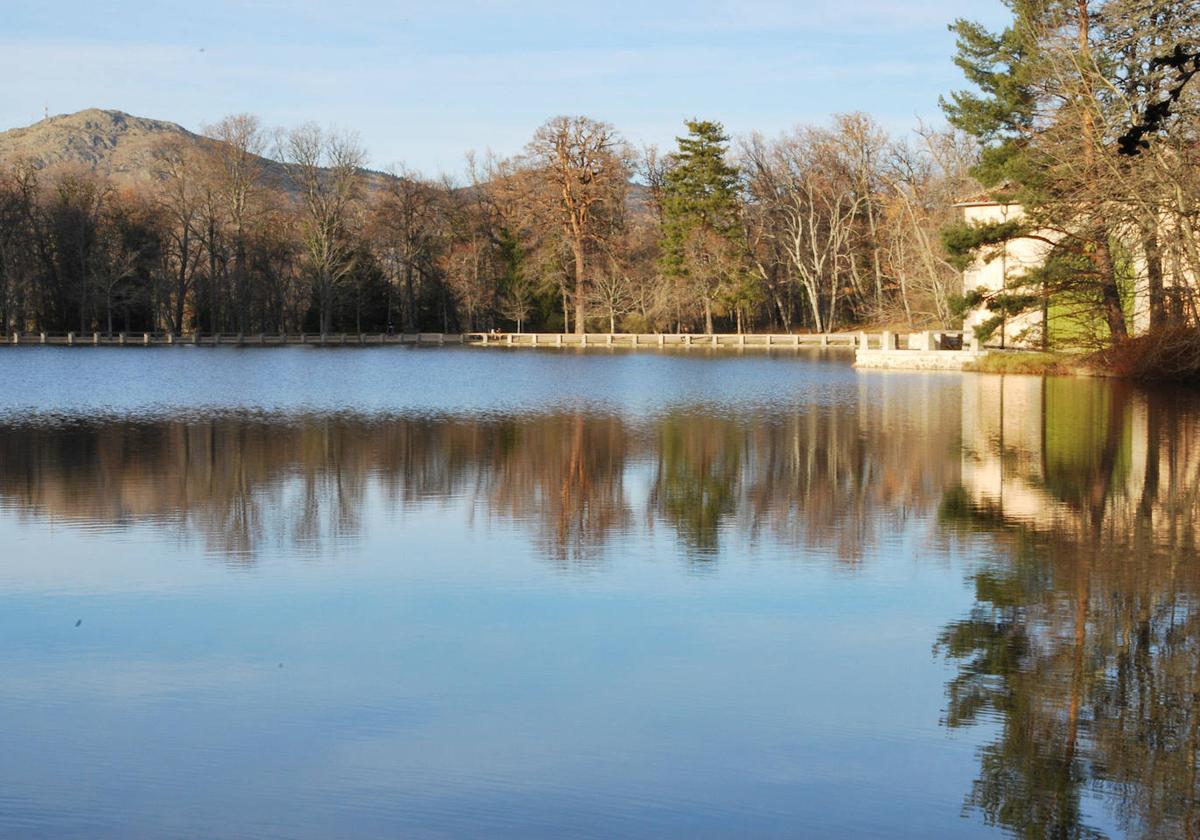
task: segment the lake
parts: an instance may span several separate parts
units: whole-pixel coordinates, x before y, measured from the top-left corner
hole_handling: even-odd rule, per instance
[[[749,355],[481,349],[4,348],[0,363],[0,837],[296,837],[1027,836],[1194,837],[1200,829],[1197,759],[1200,746],[1200,396],[1189,390],[1145,390],[1097,380],[854,371],[845,353]]]

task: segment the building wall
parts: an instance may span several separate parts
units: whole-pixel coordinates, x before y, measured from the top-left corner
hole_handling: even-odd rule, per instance
[[[964,293],[980,288],[995,293],[1010,287],[1015,279],[1043,263],[1051,247],[1044,241],[1029,238],[1020,238],[981,252],[976,258],[975,263],[964,272]],[[998,329],[988,341],[986,346],[1023,347],[1040,347],[1043,322],[1041,311],[1032,311],[1008,320],[1002,330]],[[1018,204],[970,203],[960,205],[966,222],[970,224],[990,224],[1020,220],[1025,213]],[[993,313],[982,306],[967,314],[963,328],[969,332],[992,317]]]
[[[1049,243],[1038,239],[1020,238],[990,249],[984,249],[963,275],[964,293],[981,287],[993,293],[1002,291],[1029,270],[1042,264],[1052,247]],[[1166,296],[1166,317],[1171,320],[1186,321],[1194,311],[1199,282],[1170,235],[1165,218],[1160,239],[1163,252],[1163,284]],[[1129,329],[1134,336],[1148,331],[1150,315],[1148,269],[1137,232],[1118,229],[1113,233],[1126,244],[1131,260],[1132,287],[1126,302]],[[1043,319],[1040,311],[1033,311],[1009,320],[1003,331],[1003,346],[1011,348],[1036,348],[1040,343]],[[1020,205],[993,203],[982,200],[960,203],[965,221],[970,224],[988,224],[1019,220],[1025,215]],[[970,331],[993,316],[984,306],[966,314],[963,329]],[[997,330],[986,346],[993,347],[1001,346],[1001,331]]]

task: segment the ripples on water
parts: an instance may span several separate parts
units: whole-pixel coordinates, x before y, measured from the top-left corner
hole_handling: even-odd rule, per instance
[[[757,356],[459,350],[15,349],[0,358],[0,835],[381,836],[760,834],[931,836],[1188,836],[1195,831],[1200,678],[1195,528],[1200,404],[1191,392],[1148,392],[1083,380],[855,373],[839,355]]]

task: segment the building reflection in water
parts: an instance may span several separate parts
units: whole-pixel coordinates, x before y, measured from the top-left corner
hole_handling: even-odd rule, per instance
[[[1134,837],[1195,837],[1200,831],[1196,754],[1200,743],[1200,566],[1196,551],[1196,523],[1200,508],[1200,404],[1193,394],[1139,392],[1124,386],[1080,380],[1009,377],[965,381],[963,396],[963,484],[946,495],[940,515],[947,530],[976,540],[985,557],[974,572],[976,603],[970,614],[946,625],[939,646],[958,671],[949,685],[945,722],[952,729],[986,721],[1000,732],[979,754],[979,773],[967,801],[992,823],[1028,837],[1082,837],[1099,835],[1103,816]]]

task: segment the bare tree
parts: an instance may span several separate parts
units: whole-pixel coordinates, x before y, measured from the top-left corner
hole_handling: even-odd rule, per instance
[[[160,252],[163,278],[169,282],[166,295],[168,327],[176,335],[183,331],[185,314],[198,263],[201,257],[202,240],[199,229],[202,217],[201,160],[195,149],[176,138],[170,138],[158,146],[155,157],[156,173],[159,179],[157,203],[160,214],[165,222],[165,240]]]
[[[636,304],[632,279],[622,266],[614,260],[610,260],[608,265],[595,273],[589,292],[589,305],[603,313],[608,323],[608,333],[615,333],[618,319],[634,310]]]
[[[215,174],[215,190],[221,201],[230,226],[233,243],[233,279],[239,329],[244,332],[249,329],[249,287],[247,257],[247,230],[257,197],[262,187],[266,166],[265,155],[268,141],[257,116],[244,113],[227,116],[215,124],[205,128],[205,134],[214,140]],[[216,277],[210,277],[210,319],[214,325],[218,323]]]
[[[352,227],[354,210],[361,193],[361,170],[365,162],[365,153],[355,135],[323,129],[312,123],[291,130],[283,140],[281,155],[287,166],[287,172],[299,194],[302,217],[302,234],[313,275],[319,313],[320,331],[326,333],[332,329],[333,307],[336,288],[352,269],[353,261]]]
[[[511,279],[501,296],[500,300],[499,311],[502,316],[516,323],[517,333],[523,332],[526,321],[533,310],[534,285],[525,275],[519,275]]]
[[[542,220],[559,225],[574,257],[574,279],[575,333],[582,334],[585,330],[586,302],[589,282],[588,259],[598,240],[603,214],[621,213],[631,169],[628,153],[612,125],[585,117],[559,116],[548,121],[538,129],[526,150],[525,165],[542,177],[541,189],[531,191],[536,213]]]
[[[755,200],[767,206],[775,221],[774,233],[794,279],[802,288],[815,330],[825,332],[834,328],[846,282],[851,279],[856,256],[852,249],[855,239],[854,223],[863,203],[859,190],[829,134],[815,129],[801,129],[770,143],[756,136],[742,147],[753,172],[751,188]]]
[[[390,286],[399,285],[403,331],[414,333],[417,329],[417,288],[421,278],[430,272],[445,216],[443,194],[438,185],[430,182],[415,173],[399,168],[385,181],[374,208],[372,231],[377,253],[388,272]]]

